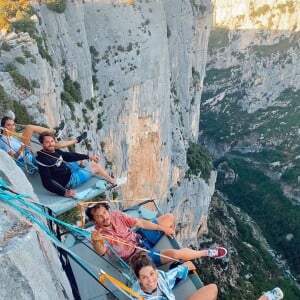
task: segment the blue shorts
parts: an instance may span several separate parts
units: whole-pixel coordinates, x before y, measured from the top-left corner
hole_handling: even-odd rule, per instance
[[[140,246],[141,246],[149,251],[148,255],[154,263],[157,266],[163,265],[160,257],[160,251],[158,250],[154,250],[153,247],[160,239],[164,234],[162,231],[143,229],[139,229],[138,232],[142,237],[142,238],[139,242]],[[158,220],[155,218],[151,220],[149,220],[153,223],[158,224]]]
[[[91,178],[94,176],[94,175],[89,165],[88,165],[84,167],[80,167],[79,163],[77,162],[69,162],[65,164],[67,165],[67,166],[71,171],[71,176],[69,181],[66,186],[66,188],[71,189],[69,188],[74,188],[86,182]]]
[[[146,239],[148,243],[152,246],[154,246],[160,239],[164,234],[162,231],[153,230],[145,229],[140,229],[139,228],[138,233],[142,235],[143,239]],[[154,218],[149,221],[155,224],[158,224],[158,222],[157,218]]]

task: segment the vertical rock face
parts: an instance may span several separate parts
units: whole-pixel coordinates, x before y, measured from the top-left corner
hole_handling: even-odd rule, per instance
[[[180,204],[183,209],[194,210],[194,222],[190,222],[193,229],[197,233],[202,218],[207,212],[210,196],[209,190],[214,188],[213,179],[210,187],[199,177],[188,181],[185,177],[185,173],[188,168],[186,161],[186,152],[189,142],[198,140],[199,113],[208,38],[212,20],[212,4],[209,0],[135,1],[132,6],[128,1],[87,1],[69,1],[65,12],[59,14],[48,10],[45,4],[36,4],[35,8],[39,21],[36,25],[43,40],[43,46],[52,59],[47,61],[37,54],[37,46],[34,40],[29,39],[24,43],[14,47],[10,52],[5,54],[12,63],[15,57],[22,54],[21,45],[28,48],[36,57],[36,65],[29,61],[24,65],[18,67],[20,72],[30,80],[37,79],[39,86],[30,93],[39,103],[30,102],[30,97],[22,95],[12,89],[10,93],[28,107],[40,106],[40,117],[36,118],[37,122],[44,120],[53,127],[61,119],[67,120],[67,133],[74,135],[81,129],[88,129],[90,142],[94,152],[102,152],[114,176],[128,175],[128,183],[122,190],[123,198],[133,200],[150,196],[158,199],[163,210],[168,212],[170,207],[176,207]],[[66,73],[81,86],[82,102],[72,104],[61,101],[60,94],[64,91],[63,80]],[[7,87],[12,83],[8,75]],[[182,218],[178,210],[177,219]]]
[[[128,183],[122,190],[122,198],[132,200],[131,205],[139,198],[152,197],[158,199],[163,212],[175,212],[178,236],[183,243],[197,243],[199,233],[206,230],[206,216],[216,177],[213,171],[208,184],[201,177],[184,178],[187,170],[186,155],[189,141],[197,141],[201,95],[208,37],[212,21],[212,3],[207,0],[134,1],[134,5],[130,5],[128,1],[86,0],[82,1],[68,1],[66,10],[60,14],[50,11],[43,2],[35,5],[38,34],[40,38],[38,43],[26,33],[16,34],[1,33],[1,40],[9,44],[9,50],[1,50],[0,65],[1,86],[9,98],[24,105],[37,122],[54,126],[63,118],[67,124],[67,135],[76,136],[79,130],[88,129],[89,146],[103,155],[102,164],[111,169],[114,176],[128,175]],[[15,280],[9,280],[2,271],[0,295],[8,298],[11,290],[21,295],[18,299],[55,299],[72,298],[68,283],[60,271],[61,267],[50,244],[46,239],[41,245],[34,230],[25,226],[1,209],[1,267],[14,276]],[[7,179],[16,191],[32,195],[32,189],[26,182],[24,175],[6,155],[1,152],[0,168],[1,178]],[[61,101],[61,93],[65,91],[63,80],[66,74],[81,87],[82,101]],[[8,72],[8,63],[15,65],[18,72],[28,80],[27,86],[19,87]],[[90,147],[83,149],[76,145],[78,151],[92,151]]]
[[[200,104],[208,38],[212,20],[212,4],[209,0],[135,1],[133,5],[125,1],[87,1],[69,1],[65,12],[60,14],[49,10],[45,4],[34,4],[38,21],[36,25],[42,40],[43,47],[52,59],[43,59],[38,53],[36,42],[27,36],[26,41],[20,41],[18,36],[7,40],[13,45],[9,52],[5,52],[6,63],[10,62],[15,63],[15,58],[24,52],[24,46],[35,58],[35,62],[27,59],[25,64],[17,64],[18,71],[31,81],[36,80],[38,84],[32,90],[20,95],[6,72],[0,74],[6,81],[5,90],[12,86],[8,94],[18,100],[30,110],[35,110],[34,119],[54,127],[61,118],[67,121],[67,133],[71,135],[78,134],[78,130],[89,129],[89,143],[95,152],[101,151],[114,176],[128,175],[128,183],[122,190],[123,199],[133,199],[151,197],[157,198],[164,212],[174,208],[178,221],[183,210],[194,211],[194,221],[186,224],[196,234],[206,214],[214,184],[214,173],[209,187],[202,178],[184,179],[187,170],[186,155],[189,141],[197,141],[199,124]],[[71,105],[61,100],[60,95],[64,91],[63,80],[66,73],[81,86],[82,102]],[[176,209],[180,204],[181,210]]]
[[[72,293],[67,279],[63,271],[55,248],[47,238],[46,234],[40,232],[36,232],[23,217],[18,214],[11,206],[4,204],[1,200],[0,213],[0,265],[1,269],[0,276],[0,299],[8,298],[21,299],[72,299]],[[27,194],[32,197],[33,201],[38,201],[33,193],[32,188],[23,172],[15,164],[7,154],[0,150],[0,175],[1,179],[5,180],[15,192]]]

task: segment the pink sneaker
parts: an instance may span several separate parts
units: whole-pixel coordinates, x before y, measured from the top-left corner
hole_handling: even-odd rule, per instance
[[[210,257],[219,259],[225,257],[227,254],[227,250],[225,248],[221,247],[217,247],[215,248],[211,248],[207,249],[207,256]]]

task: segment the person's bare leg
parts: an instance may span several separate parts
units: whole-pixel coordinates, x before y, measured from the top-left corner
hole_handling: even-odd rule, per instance
[[[91,168],[93,173],[96,175],[98,175],[112,184],[115,184],[115,179],[112,178],[101,166],[94,162],[91,162],[90,165]]]
[[[256,300],[268,300],[267,296],[265,294],[263,295]]]
[[[183,248],[179,249],[165,249],[161,250],[161,253],[163,256],[161,256],[162,263],[164,264],[169,262],[173,260],[172,259],[187,261],[202,257],[206,257],[207,255],[207,250],[195,250],[188,248]],[[169,258],[171,259],[167,258],[168,257],[171,257]],[[166,257],[164,257],[164,256],[168,256]]]
[[[211,284],[204,286],[186,298],[186,300],[215,300],[217,299],[218,291],[216,284]]]
[[[24,143],[29,143],[31,138],[34,133],[39,134],[40,134],[46,131],[55,134],[55,129],[50,129],[45,127],[34,125],[26,125],[23,130],[23,134],[24,140],[23,138]]]
[[[174,222],[174,218],[173,214],[169,213],[165,214],[157,218],[158,224],[165,227],[169,227],[174,229],[175,227]]]

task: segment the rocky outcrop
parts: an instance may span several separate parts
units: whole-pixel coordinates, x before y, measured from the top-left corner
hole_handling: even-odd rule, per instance
[[[12,49],[4,54],[7,62],[15,63],[15,59],[26,49],[37,59],[33,62],[26,58],[25,65],[17,63],[18,71],[30,80],[37,80],[36,86],[33,90],[21,95],[17,89],[10,89],[10,93],[30,109],[39,106],[40,116],[35,119],[51,126],[56,125],[61,118],[67,120],[67,131],[69,135],[77,134],[78,130],[87,129],[89,137],[88,150],[101,153],[105,158],[102,163],[116,176],[128,175],[128,183],[122,190],[123,198],[133,200],[148,197],[157,198],[164,211],[169,211],[168,207],[177,207],[179,199],[170,195],[172,189],[178,190],[190,203],[181,209],[191,208],[196,212],[193,227],[200,228],[199,220],[207,213],[210,194],[205,192],[210,188],[202,179],[195,177],[191,182],[184,177],[187,170],[186,155],[189,141],[196,141],[198,137],[200,102],[206,57],[209,32],[212,21],[212,6],[209,0],[173,1],[136,1],[133,5],[125,1],[118,3],[110,1],[69,1],[64,13],[59,14],[49,10],[45,4],[36,4],[37,26],[41,39],[38,46],[33,38],[20,42],[18,37],[11,37],[10,42]],[[82,101],[71,103],[61,101],[60,95],[64,90],[63,81],[65,74],[69,75],[72,81],[80,84]],[[6,79],[5,90],[14,84],[7,73],[3,72],[1,76]],[[38,53],[41,49],[41,45],[51,58],[43,59]],[[188,194],[195,194],[195,198],[189,198]],[[182,218],[178,212],[177,219]],[[172,203],[167,204],[166,199]]]
[[[84,0],[86,1],[68,1],[66,10],[62,13],[51,12],[41,1],[34,4],[38,40],[26,34],[6,34],[2,32],[2,46],[4,41],[10,46],[1,50],[1,70],[0,74],[1,84],[9,97],[22,103],[38,123],[45,123],[53,127],[63,118],[67,124],[67,136],[76,136],[80,130],[87,129],[89,141],[83,149],[76,145],[77,150],[102,153],[102,164],[115,176],[128,175],[128,184],[121,190],[122,198],[133,202],[125,202],[132,204],[141,198],[152,197],[157,199],[163,212],[174,212],[178,226],[178,236],[183,243],[191,243],[197,246],[199,233],[206,230],[206,221],[210,198],[213,193],[216,173],[212,172],[211,178],[207,184],[199,175],[189,179],[185,177],[188,167],[186,161],[186,152],[190,141],[197,141],[200,107],[200,98],[206,61],[208,37],[212,21],[212,5],[210,0],[116,1]],[[78,92],[80,84],[81,101],[67,99],[61,100],[61,93],[65,91],[64,80],[68,74],[71,84]],[[28,80],[27,85],[20,88],[9,73],[8,63],[15,66],[18,73]],[[25,237],[31,235],[33,251],[40,252],[40,246],[34,239],[35,233],[27,228]],[[12,262],[16,259],[7,257],[3,263],[13,269]],[[18,247],[14,246],[11,253],[19,253]],[[56,290],[51,297],[61,299],[57,294]],[[28,257],[25,250],[19,256]],[[15,269],[19,270],[23,267],[17,265]],[[21,238],[21,242],[25,244],[25,239]],[[48,270],[49,277],[53,270]]]
[[[56,249],[49,240],[46,234],[36,230],[31,226],[30,222],[20,215],[10,206],[0,200],[0,264],[1,268],[0,277],[0,298],[31,299],[71,299],[73,298],[69,283],[60,263]],[[7,154],[0,150],[0,173],[1,179],[5,180],[15,192],[29,195],[35,201],[39,201],[34,194],[31,186],[21,169],[18,168],[13,161]]]

